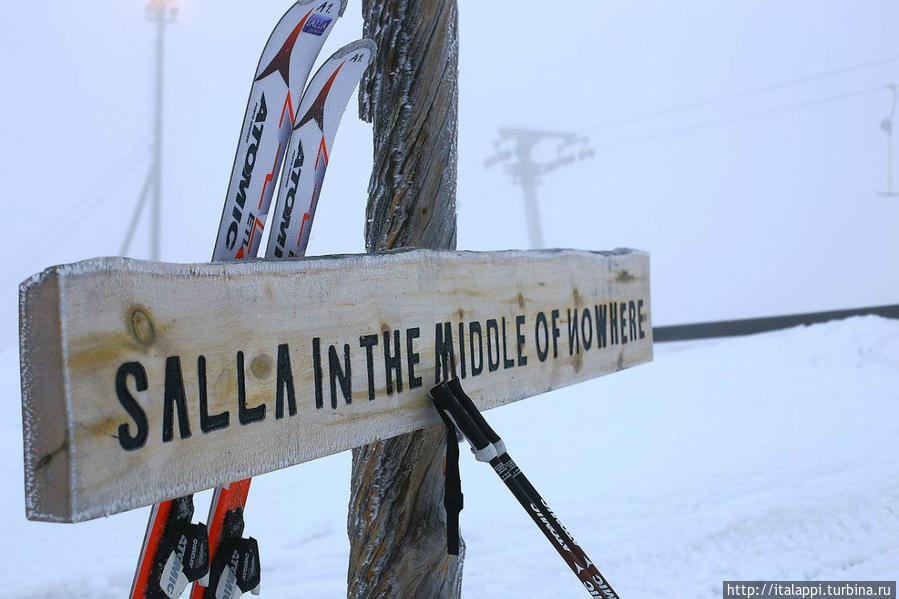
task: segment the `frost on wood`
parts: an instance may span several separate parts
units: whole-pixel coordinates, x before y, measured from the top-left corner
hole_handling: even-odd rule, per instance
[[[408,246],[452,250],[456,245],[457,92],[458,40],[456,0],[363,0],[364,35],[376,41],[380,50],[375,64],[360,84],[360,117],[374,124],[374,158],[366,216],[366,249],[370,252]],[[460,597],[464,548],[458,558],[446,554],[442,477],[445,437],[442,427],[432,427],[354,450],[348,525],[351,550],[348,577],[348,597]]]
[[[27,516],[42,520],[79,521],[151,504],[432,426],[440,422],[427,397],[428,386],[450,373],[459,375],[483,410],[638,364],[650,358],[648,256],[640,252],[525,251],[485,252],[409,249],[368,255],[184,265],[105,258],[55,268],[22,286],[22,382]],[[627,325],[642,321],[646,339],[636,340],[634,331],[619,345],[606,311],[627,301],[634,308]],[[383,530],[414,530],[432,514],[411,503],[397,512],[410,517]],[[390,489],[386,458],[374,474],[379,490],[403,489],[405,483]],[[550,328],[558,333],[558,352],[549,353]],[[241,306],[256,305],[254,319],[241,318]],[[430,462],[410,459],[412,473]],[[587,318],[601,308],[603,318]],[[409,452],[427,453],[419,444]]]
[[[54,321],[50,327],[40,327],[41,321],[47,314],[52,314],[59,291],[59,275],[48,269],[24,282],[20,288],[20,359],[22,394],[23,438],[25,459],[36,465],[33,469],[25,468],[25,497],[26,513],[50,521],[62,520],[56,514],[72,512],[72,502],[66,494],[54,495],[50,500],[42,499],[36,489],[50,481],[66,487],[74,476],[70,467],[70,423],[58,415],[64,414],[65,381],[55,377],[41,376],[35,369],[63,370],[64,353],[53,342],[63,325],[61,320]],[[52,348],[38,356],[32,355],[32,349],[40,346]]]
[[[444,248],[455,248],[455,217],[457,118],[457,21],[455,1],[402,1],[375,2],[368,0],[363,3],[364,35],[375,40],[380,50],[373,68],[368,71],[360,86],[360,117],[374,124],[374,160],[366,218],[366,245],[368,252],[406,246]]]

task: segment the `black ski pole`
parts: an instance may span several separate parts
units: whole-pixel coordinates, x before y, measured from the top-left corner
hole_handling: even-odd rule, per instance
[[[476,459],[489,463],[587,590],[592,597],[602,597],[606,599],[619,599],[618,595],[598,569],[565,528],[509,455],[502,440],[488,424],[470,398],[464,393],[458,380],[454,378],[448,383],[442,383],[431,389],[431,397],[444,420],[448,419],[454,423],[469,442]]]

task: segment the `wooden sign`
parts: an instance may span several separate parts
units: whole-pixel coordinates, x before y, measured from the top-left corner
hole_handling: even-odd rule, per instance
[[[414,250],[382,254],[186,265],[103,258],[48,269],[21,285],[21,352],[27,517],[38,520],[80,521],[131,509],[278,469],[440,422],[426,394],[437,381],[455,374],[483,410],[651,360],[652,352],[648,254],[639,251],[589,252],[566,250],[485,253]]]

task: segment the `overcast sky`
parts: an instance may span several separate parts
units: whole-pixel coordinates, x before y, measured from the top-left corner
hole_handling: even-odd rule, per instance
[[[898,3],[892,0],[623,2],[575,0],[566,3],[460,0],[459,249],[527,248],[528,238],[521,193],[501,166],[485,169],[500,127],[536,128],[587,135],[595,157],[546,174],[538,191],[546,246],[588,249],[637,248],[651,252],[654,323],[669,324],[899,302],[899,199],[877,195],[887,186],[887,136],[879,127],[891,109],[890,83],[899,82]],[[1,37],[4,189],[0,202],[7,249],[0,258],[0,352],[16,343],[16,284],[48,265],[117,253],[149,165],[154,29],[145,19],[142,0],[87,0],[80,2],[16,2],[4,7],[4,33]],[[251,79],[267,35],[290,3],[285,1],[180,0],[177,22],[167,29],[162,254],[166,261],[207,261],[210,256]],[[309,247],[309,254],[363,251],[362,225],[371,158],[370,127],[358,120],[353,100],[337,136]],[[334,28],[322,56],[361,35],[360,1],[350,0],[346,15]],[[147,258],[149,233],[145,222],[129,255]],[[548,141],[535,150],[538,161],[557,159],[557,144]]]

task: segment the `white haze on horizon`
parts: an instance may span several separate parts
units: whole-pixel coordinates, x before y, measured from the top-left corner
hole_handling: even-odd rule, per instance
[[[899,273],[893,266],[899,224],[899,199],[877,196],[886,185],[886,136],[879,126],[890,110],[888,84],[899,80],[899,60],[890,24],[898,21],[899,5],[885,0],[823,4],[805,0],[784,5],[770,0],[743,5],[706,0],[683,5],[576,1],[556,9],[537,2],[460,2],[459,248],[464,249],[523,248],[528,242],[521,192],[499,166],[484,168],[501,125],[567,131],[589,136],[596,156],[546,175],[538,191],[546,246],[604,250],[626,245],[651,252],[655,325],[896,303]],[[0,42],[6,93],[0,99],[6,119],[2,162],[8,166],[4,199],[7,251],[0,260],[0,349],[16,345],[16,284],[48,265],[118,252],[148,166],[155,28],[144,18],[142,1],[78,3],[15,3],[7,7],[6,36]],[[162,258],[168,261],[208,261],[252,73],[268,32],[289,4],[181,0],[177,22],[167,29]],[[358,120],[353,100],[338,134],[308,253],[362,252],[362,225],[371,158],[370,126]],[[325,55],[361,34],[360,3],[353,0],[321,53]],[[149,253],[147,217],[129,255],[144,258]],[[538,147],[541,160],[557,158],[554,144]]]

